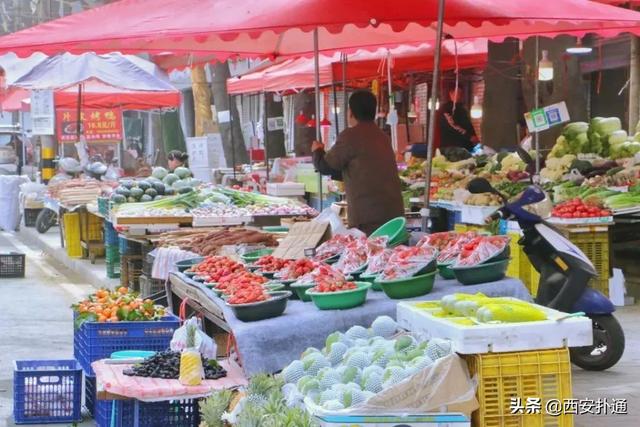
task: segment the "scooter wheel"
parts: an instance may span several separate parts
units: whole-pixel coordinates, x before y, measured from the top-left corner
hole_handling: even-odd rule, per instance
[[[625,338],[623,330],[616,318],[611,315],[594,315],[589,317],[591,318],[593,327],[593,345],[591,346],[570,348],[571,362],[585,370],[596,371],[600,371],[605,370],[613,366],[619,361],[623,354],[625,346]]]
[[[35,227],[38,232],[42,234],[46,233],[52,226],[56,224],[57,218],[57,214],[53,210],[44,208],[40,211],[36,219]]]

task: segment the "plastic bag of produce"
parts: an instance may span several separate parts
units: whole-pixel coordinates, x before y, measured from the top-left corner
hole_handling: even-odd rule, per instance
[[[187,348],[188,334],[189,325],[196,325],[195,342],[194,348],[200,352],[206,359],[215,359],[217,356],[217,346],[213,339],[208,336],[202,329],[197,318],[193,317],[184,322],[182,326],[175,331],[170,344],[171,351],[181,351]]]
[[[296,260],[292,263],[289,264],[274,275],[276,279],[287,280],[295,280],[300,278],[316,269],[320,264],[312,260],[305,258]]]
[[[367,262],[368,256],[368,250],[367,239],[366,238],[357,238],[352,242],[345,246],[339,260],[334,266],[334,268],[346,274],[348,274],[359,270]]]
[[[463,266],[467,267],[481,264],[492,258],[504,250],[509,242],[509,236],[479,236],[464,244],[456,262],[456,266]]]
[[[372,275],[377,274],[383,271],[393,253],[393,249],[384,249],[383,251],[369,257],[367,267],[364,273],[366,275]]]
[[[437,249],[428,246],[418,247],[412,247],[400,246],[395,248],[386,266],[381,274],[380,279],[384,281],[401,279],[411,277],[422,271],[430,264],[434,262],[437,254]]]
[[[345,247],[354,242],[357,239],[353,236],[348,234],[339,234],[335,235],[317,247],[315,253],[314,260],[320,262],[324,261],[342,253]]]
[[[455,239],[450,240],[450,241],[445,248],[441,250],[437,257],[437,262],[440,264],[444,264],[451,263],[457,260],[458,256],[462,249],[462,246],[477,236],[475,232],[471,231],[465,233],[457,234]]]
[[[334,283],[338,284],[346,282],[346,278],[344,274],[340,271],[327,265],[321,265],[309,273],[302,276],[298,279],[296,283],[303,284],[312,284],[318,285],[324,283]]]
[[[422,247],[423,246],[428,246],[436,248],[440,251],[444,249],[448,246],[450,242],[457,240],[459,238],[459,234],[454,232],[439,232],[437,233],[429,234],[422,237],[419,241],[416,246]]]

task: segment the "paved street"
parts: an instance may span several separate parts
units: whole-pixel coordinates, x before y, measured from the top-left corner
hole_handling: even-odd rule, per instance
[[[0,279],[1,298],[0,306],[0,427],[12,426],[12,364],[14,359],[63,359],[72,357],[72,315],[69,306],[92,289],[90,282],[97,286],[101,283],[99,279],[91,280],[77,276],[45,254],[34,244],[25,245],[17,234],[16,236],[0,232],[0,251],[19,251],[27,253],[27,277],[23,279]],[[573,369],[574,398],[628,398],[629,416],[577,417],[575,427],[605,426],[610,427],[635,427],[640,411],[640,306],[623,308],[618,314],[627,336],[627,350],[621,362],[609,371],[596,373]],[[85,426],[94,425],[89,419],[80,425]]]

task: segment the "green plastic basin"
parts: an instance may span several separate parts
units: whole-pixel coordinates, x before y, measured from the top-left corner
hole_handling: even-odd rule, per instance
[[[480,264],[480,265],[469,267],[451,267],[456,279],[464,285],[470,285],[491,282],[499,280],[505,277],[506,271],[508,267],[510,260],[509,258],[502,260]]]
[[[255,273],[261,275],[267,279],[269,280],[273,280],[275,275],[275,272],[265,272],[261,270],[256,270]]]
[[[237,318],[242,321],[247,322],[257,321],[280,316],[285,312],[288,298],[292,295],[290,291],[278,291],[274,292],[270,292],[271,298],[270,300],[246,304],[230,304],[225,301],[227,305],[231,308]]]
[[[387,296],[392,299],[401,299],[412,298],[428,294],[432,290],[434,283],[436,272],[432,270],[432,272],[407,278],[388,281],[375,280],[380,285]]]
[[[296,282],[296,283],[291,284],[290,289],[295,292],[295,293],[301,301],[306,302],[307,302],[311,301],[311,297],[305,293],[307,290],[312,288],[316,284],[312,283],[300,283]]]
[[[353,290],[349,290],[336,292],[327,293],[315,292],[309,289],[306,292],[319,310],[329,310],[350,309],[364,304],[366,300],[366,296],[371,284],[366,282],[355,282],[358,288]]]
[[[258,259],[262,257],[262,256],[269,255],[274,252],[274,248],[263,248],[265,249],[261,249],[249,252],[241,256],[241,258],[245,263],[250,264],[255,263]]]
[[[372,275],[361,274],[358,280],[364,282],[371,283],[372,287],[370,288],[374,291],[382,291],[380,284],[375,281],[378,276],[378,274],[370,274]]]
[[[453,263],[447,263],[445,264],[438,264],[437,269],[438,267],[438,272],[441,277],[448,280],[455,279],[455,275],[452,269],[451,270],[452,264]]]
[[[406,218],[402,217],[398,217],[391,220],[384,224],[376,230],[370,235],[371,238],[378,237],[387,236],[389,239],[388,246],[398,245],[408,239],[408,234],[406,231]]]
[[[188,259],[176,262],[175,265],[177,269],[179,272],[183,272],[193,266],[203,261],[205,257],[197,257],[189,259]]]

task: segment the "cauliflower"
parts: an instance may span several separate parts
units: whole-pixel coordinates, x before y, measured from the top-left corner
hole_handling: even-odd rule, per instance
[[[526,166],[517,153],[511,153],[503,158],[501,162],[501,170],[506,172],[511,171],[523,171]]]

